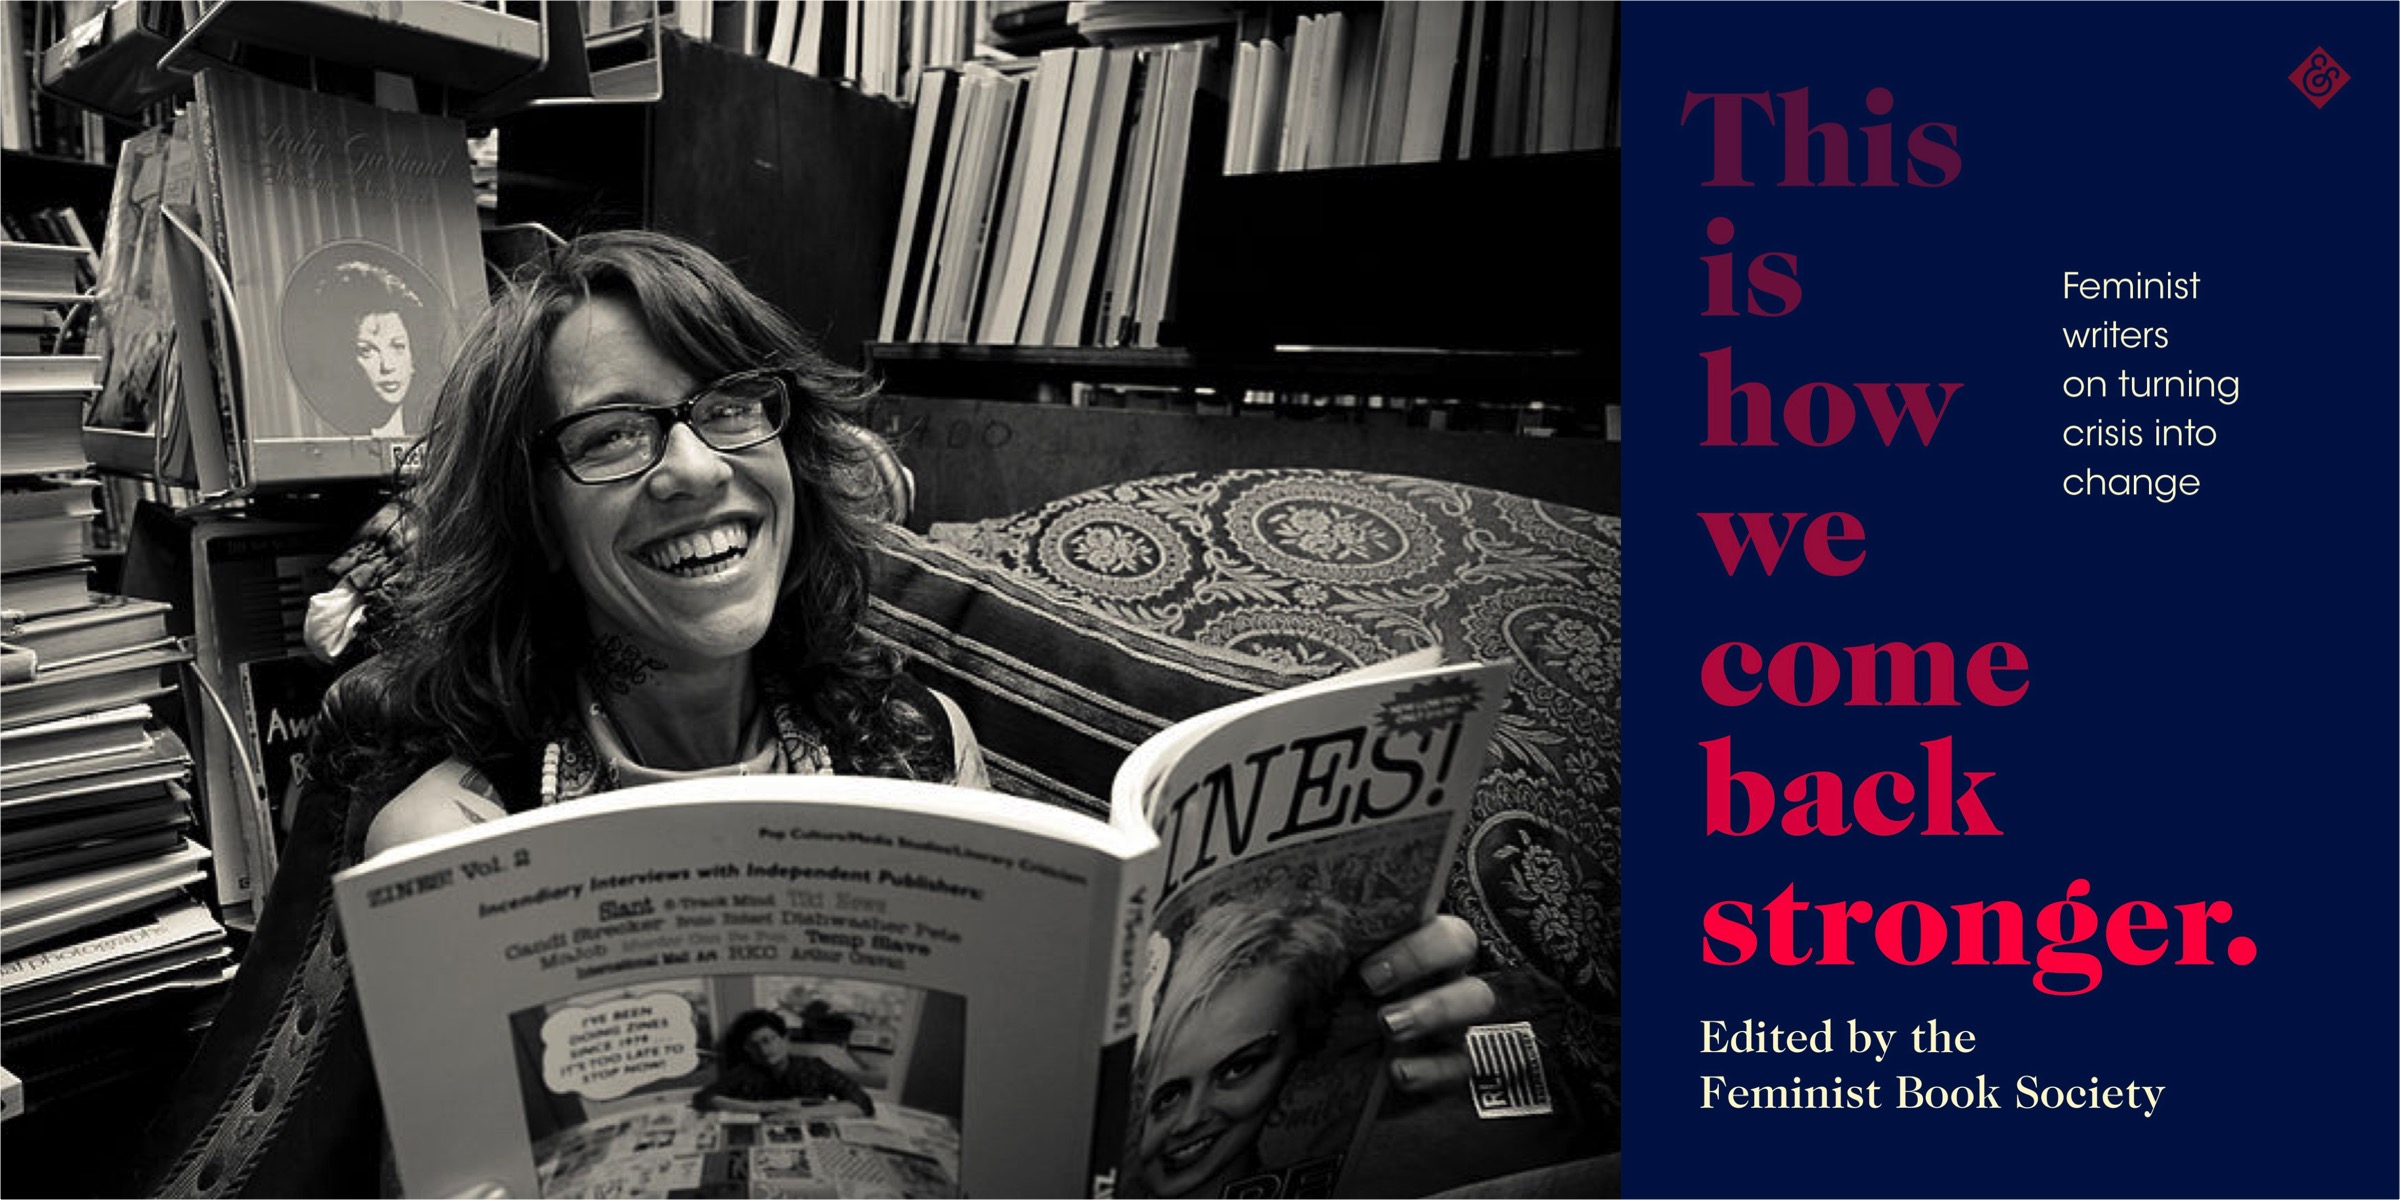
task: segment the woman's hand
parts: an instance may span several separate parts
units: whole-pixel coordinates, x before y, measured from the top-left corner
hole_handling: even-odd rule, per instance
[[[1452,1084],[1466,1077],[1469,1067],[1462,1040],[1465,1029],[1490,1017],[1498,1003],[1489,983],[1465,973],[1475,959],[1479,941],[1472,927],[1456,916],[1440,915],[1366,957],[1359,967],[1362,980],[1374,996],[1394,999],[1378,1011],[1388,1040],[1405,1052],[1389,1064],[1393,1081],[1405,1092],[1425,1092]]]

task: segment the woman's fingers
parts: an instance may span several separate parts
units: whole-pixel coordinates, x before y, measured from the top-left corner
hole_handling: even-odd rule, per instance
[[[1389,1039],[1395,1041],[1456,1036],[1492,1015],[1498,1003],[1490,984],[1478,977],[1468,976],[1426,990],[1382,1008],[1378,1014]]]
[[[1489,1018],[1497,1008],[1497,998],[1490,985],[1480,978],[1467,975],[1386,1006],[1378,1013],[1390,1041],[1414,1044],[1419,1053],[1396,1056],[1388,1068],[1394,1083],[1405,1092],[1424,1093],[1456,1084],[1467,1076],[1471,1067],[1462,1042],[1465,1029]]]
[[[1466,970],[1473,963],[1479,943],[1473,928],[1459,917],[1444,914],[1425,923],[1367,957],[1361,964],[1360,975],[1372,994],[1385,997],[1430,979]]]

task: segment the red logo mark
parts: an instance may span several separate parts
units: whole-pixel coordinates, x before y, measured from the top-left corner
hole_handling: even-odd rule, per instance
[[[2287,77],[2313,105],[2321,109],[2346,85],[2350,77],[2323,47],[2319,46]]]

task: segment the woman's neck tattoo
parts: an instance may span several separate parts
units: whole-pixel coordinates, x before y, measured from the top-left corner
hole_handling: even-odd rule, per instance
[[[669,665],[629,639],[617,634],[603,634],[593,644],[589,668],[593,685],[605,694],[623,696],[650,679],[654,673],[664,670]]]

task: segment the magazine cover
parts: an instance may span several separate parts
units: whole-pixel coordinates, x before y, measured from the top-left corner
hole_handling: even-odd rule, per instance
[[[400,452],[421,433],[460,333],[484,307],[485,279],[463,127],[453,119],[401,113],[275,84],[237,70],[202,71],[195,119],[203,122],[204,212],[230,287],[240,400],[231,429],[253,485],[304,479],[388,476]]]
[[[1182,757],[1154,778],[1144,775],[1152,756],[1139,751],[1119,776],[1120,790],[1140,786],[1165,848],[1157,914],[1151,930],[1122,1166],[1113,1180],[1119,1196],[1323,1195],[1335,1188],[1363,1119],[1374,1112],[1384,1078],[1383,1031],[1354,965],[1428,917],[1442,891],[1509,674],[1506,664],[1410,671],[1400,660],[1334,679],[1336,687],[1280,693],[1250,703],[1269,721],[1225,720],[1178,748],[1179,729],[1170,729],[1152,746]]]

